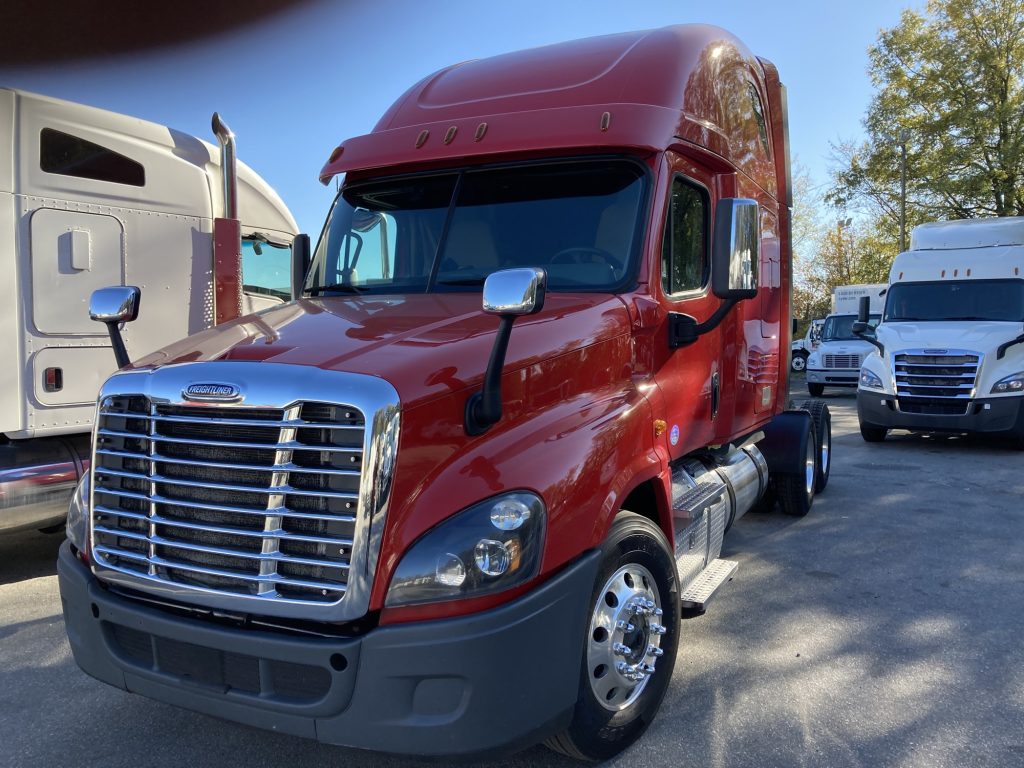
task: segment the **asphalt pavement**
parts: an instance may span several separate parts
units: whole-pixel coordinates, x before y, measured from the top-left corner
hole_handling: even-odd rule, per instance
[[[831,483],[805,519],[792,519],[778,513],[746,515],[726,537],[724,556],[739,561],[739,569],[702,617],[686,620],[674,677],[660,714],[643,740],[609,765],[749,767],[788,766],[919,766],[923,768],[1024,767],[1024,454],[981,441],[896,435],[881,444],[865,444],[858,434],[853,393],[829,393],[824,398],[832,411],[834,441]],[[0,538],[0,766],[144,767],[271,766],[422,766],[426,763],[330,747],[221,721],[127,694],[90,679],[74,665],[64,632],[54,562],[62,536],[28,532]],[[538,747],[487,766],[568,766],[576,764]],[[526,652],[544,654],[543,639]]]

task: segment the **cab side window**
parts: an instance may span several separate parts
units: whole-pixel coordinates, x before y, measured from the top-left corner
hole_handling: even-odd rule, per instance
[[[708,273],[707,235],[708,206],[706,193],[680,176],[676,176],[672,185],[663,241],[661,277],[663,290],[670,297],[704,288],[707,281]]]
[[[242,238],[242,272],[243,290],[247,293],[274,297],[283,301],[289,300],[291,296],[291,246],[272,242],[259,232]]]
[[[40,134],[40,167],[43,172],[141,187],[145,186],[145,170],[141,164],[112,150],[81,138],[45,127]]]

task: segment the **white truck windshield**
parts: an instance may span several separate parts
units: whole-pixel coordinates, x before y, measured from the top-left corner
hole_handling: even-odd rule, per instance
[[[852,328],[853,324],[857,319],[857,315],[831,315],[825,321],[822,333],[822,341],[828,342],[833,341],[851,341],[860,338],[853,334]],[[871,314],[867,323],[872,329],[880,323],[881,314]]]
[[[546,267],[550,291],[613,291],[623,288],[631,280],[640,240],[647,176],[643,166],[627,159],[556,162],[392,178],[350,184],[338,196],[317,248],[305,288],[309,293],[411,293],[480,290],[487,275],[499,269],[524,266]]]
[[[1006,279],[1002,280],[972,280],[929,282],[895,283],[888,291],[885,313],[885,322],[916,321],[995,321],[1024,322],[1024,279]]]

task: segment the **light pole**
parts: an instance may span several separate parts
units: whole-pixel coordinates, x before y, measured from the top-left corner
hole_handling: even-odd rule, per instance
[[[839,246],[845,273],[843,277],[844,282],[849,283],[851,280],[851,276],[853,264],[853,234],[851,229],[852,221],[852,217],[837,220],[837,233]],[[848,256],[844,247],[843,234],[844,229],[849,235],[849,247]]]
[[[899,135],[899,139],[901,151],[901,174],[900,197],[900,233],[899,250],[901,253],[906,251],[906,196],[907,174],[907,160],[906,147],[909,132],[905,129],[901,129]]]

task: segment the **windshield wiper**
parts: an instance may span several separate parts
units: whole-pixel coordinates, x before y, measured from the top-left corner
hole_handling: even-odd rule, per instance
[[[943,318],[944,321],[986,321],[993,319],[979,316],[952,316]]]
[[[352,284],[341,283],[322,286],[316,286],[308,290],[310,295],[316,295],[320,293],[329,292],[360,294],[364,292],[364,289]]]
[[[462,286],[482,286],[484,283],[486,278],[481,276],[482,277],[471,277],[447,280],[437,280],[436,283],[441,285]]]

